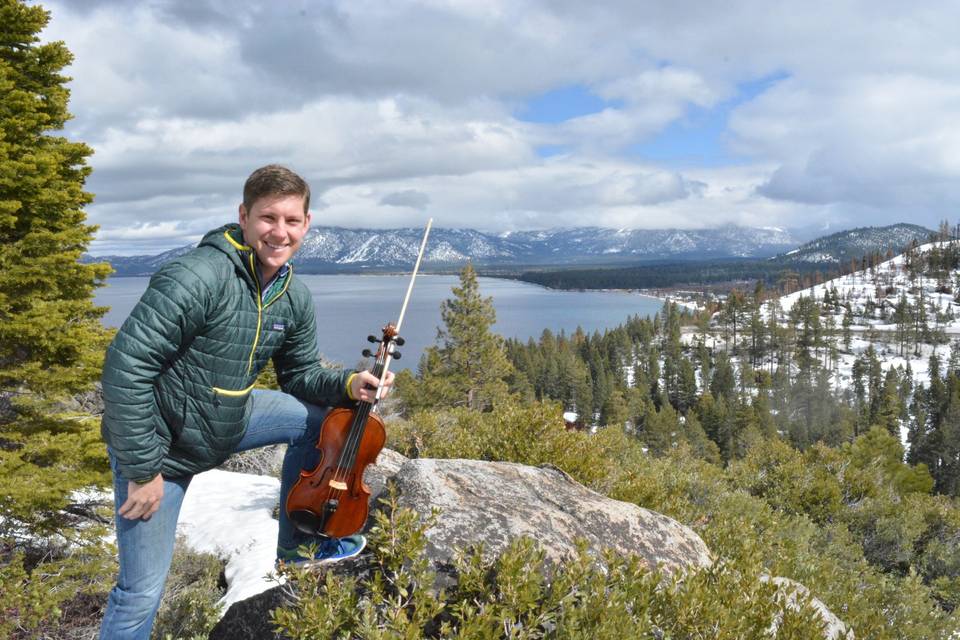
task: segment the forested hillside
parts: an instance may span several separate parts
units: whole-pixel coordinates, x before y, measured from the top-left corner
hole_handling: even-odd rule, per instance
[[[471,331],[446,340],[424,357],[417,379],[401,380],[409,418],[393,437],[398,448],[411,455],[442,455],[555,463],[602,492],[669,514],[695,527],[721,558],[738,566],[757,566],[799,579],[848,620],[859,637],[882,638],[946,637],[960,629],[960,519],[956,479],[959,445],[960,352],[948,343],[957,277],[956,244],[945,242],[911,249],[905,255],[783,299],[767,295],[761,284],[748,293],[739,291],[693,317],[669,301],[655,318],[633,318],[605,333],[557,335],[546,330],[538,341],[501,343],[512,367],[498,369],[509,393],[497,392],[471,411],[469,398],[482,397],[488,381],[464,371],[456,377],[448,355],[462,351],[473,355],[473,371],[482,371],[484,358],[498,353],[495,341],[479,345],[485,322],[474,312]],[[458,308],[490,311],[470,286],[455,294]],[[577,435],[560,436],[555,430],[562,411],[576,412]],[[446,376],[454,379],[441,399],[430,383]],[[517,407],[556,407],[535,415]]]

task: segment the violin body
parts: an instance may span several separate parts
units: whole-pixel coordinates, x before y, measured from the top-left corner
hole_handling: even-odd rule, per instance
[[[320,461],[314,469],[301,471],[300,477],[289,492],[285,507],[291,520],[299,530],[312,535],[321,535],[339,538],[352,535],[362,530],[368,517],[370,489],[362,480],[366,466],[375,462],[385,443],[386,435],[383,422],[376,413],[368,413],[360,430],[356,429],[358,409],[341,407],[331,411],[324,420],[316,447],[321,453]],[[345,450],[351,454],[344,459]]]

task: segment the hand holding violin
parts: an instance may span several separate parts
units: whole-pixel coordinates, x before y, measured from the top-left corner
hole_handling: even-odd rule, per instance
[[[379,379],[368,371],[361,371],[351,379],[350,397],[363,401],[372,403],[375,398],[376,390],[379,384]],[[394,377],[394,372],[388,371],[383,383],[383,390],[381,394],[381,399],[385,398],[388,394],[393,383]]]

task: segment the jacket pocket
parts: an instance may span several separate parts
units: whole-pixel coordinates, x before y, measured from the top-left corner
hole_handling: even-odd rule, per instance
[[[214,449],[230,452],[242,438],[245,429],[249,407],[249,396],[255,385],[251,385],[245,389],[236,390],[213,387],[209,388],[210,402],[205,408],[205,413],[200,422],[200,426],[206,441]]]

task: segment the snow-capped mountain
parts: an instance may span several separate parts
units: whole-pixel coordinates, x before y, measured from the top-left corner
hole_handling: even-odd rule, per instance
[[[669,229],[653,230],[588,227],[490,234],[470,229],[436,228],[432,230],[424,260],[425,267],[457,266],[469,260],[478,265],[502,266],[519,265],[619,264],[668,259],[700,259],[746,257],[769,257],[797,246],[798,242],[787,230],[773,228],[745,228],[731,225],[713,229],[689,230]],[[300,273],[362,272],[372,270],[408,269],[414,263],[423,232],[419,227],[383,230],[314,227],[308,234],[294,261]],[[118,275],[148,275],[164,262],[189,250],[189,245],[155,256],[104,256],[95,259],[109,261]]]
[[[822,264],[826,267],[840,265],[846,266],[852,258],[858,260],[864,256],[878,252],[882,255],[889,251],[897,254],[904,249],[914,240],[925,243],[933,232],[919,225],[900,223],[884,227],[864,227],[841,231],[812,240],[792,250],[778,256],[774,260],[793,263],[801,262]]]

